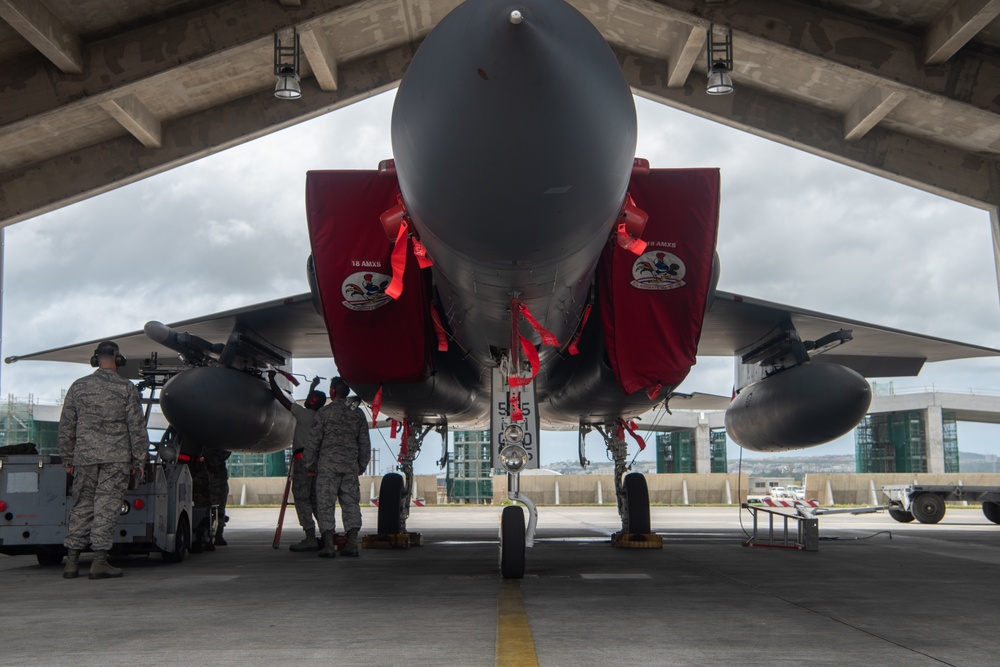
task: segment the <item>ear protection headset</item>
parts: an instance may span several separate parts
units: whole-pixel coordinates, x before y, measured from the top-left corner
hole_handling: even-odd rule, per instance
[[[126,363],[126,358],[120,354],[119,349],[114,343],[105,341],[99,344],[90,360],[91,367],[99,367],[99,356],[114,356],[116,367],[121,369]]]

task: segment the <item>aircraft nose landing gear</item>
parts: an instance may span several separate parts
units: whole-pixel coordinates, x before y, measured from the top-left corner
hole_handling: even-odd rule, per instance
[[[616,424],[596,425],[596,430],[602,435],[615,465],[615,488],[619,513],[622,523],[622,530],[611,535],[611,542],[613,546],[621,548],[655,549],[662,548],[662,538],[651,531],[650,524],[650,513],[648,489],[645,478],[641,473],[635,472],[627,474],[629,467],[626,462],[627,450],[623,430]]]

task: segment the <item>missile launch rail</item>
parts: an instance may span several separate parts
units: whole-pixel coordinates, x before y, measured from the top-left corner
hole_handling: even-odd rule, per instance
[[[0,456],[0,553],[11,555],[35,554],[40,565],[58,565],[67,551],[63,546],[72,500],[72,480],[59,456],[31,455]],[[134,478],[125,494],[115,532],[114,555],[160,553],[165,562],[181,562],[186,552],[199,550],[197,545],[192,549],[192,527],[213,522],[214,507],[194,507],[192,497],[192,478],[188,466],[181,464],[152,463],[147,465],[145,482],[136,484]]]

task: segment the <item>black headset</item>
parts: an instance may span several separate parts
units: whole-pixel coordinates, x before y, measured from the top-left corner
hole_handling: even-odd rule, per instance
[[[109,356],[113,355],[115,359],[116,368],[124,367],[127,361],[125,357],[121,355],[117,346],[113,343],[107,342],[103,342],[98,346],[90,360],[91,367],[99,367],[99,356]]]

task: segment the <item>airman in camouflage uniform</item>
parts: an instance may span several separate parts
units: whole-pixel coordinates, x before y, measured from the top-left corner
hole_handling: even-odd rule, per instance
[[[67,534],[64,543],[68,550],[64,578],[77,578],[80,552],[90,543],[96,555],[88,578],[95,579],[123,576],[122,570],[110,565],[107,561],[130,473],[141,479],[148,456],[149,442],[139,392],[134,384],[117,374],[116,368],[125,363],[115,343],[106,341],[99,344],[91,361],[99,369],[92,374],[75,381],[68,390],[62,409],[58,433],[59,451],[69,474],[74,476],[72,504]]]
[[[371,455],[367,419],[361,410],[347,402],[348,387],[341,378],[335,377],[331,382],[331,403],[319,411],[308,438],[303,459],[308,472],[317,476],[317,502],[323,545],[318,555],[322,557],[335,557],[337,553],[334,540],[336,527],[335,508],[339,498],[344,526],[347,534],[347,543],[341,553],[345,556],[358,556],[358,533],[362,524],[359,476],[366,470]]]
[[[270,386],[275,399],[292,414],[296,421],[293,443],[291,478],[291,485],[297,517],[305,535],[303,540],[288,547],[292,552],[317,551],[321,548],[316,537],[314,516],[318,517],[316,493],[316,477],[309,475],[303,460],[305,446],[318,411],[326,403],[326,395],[321,391],[315,390],[321,380],[318,376],[313,378],[304,407],[290,400],[275,382],[275,370],[268,373]]]
[[[226,510],[229,492],[227,460],[231,457],[232,452],[221,450],[204,448],[203,453],[205,468],[209,476],[209,498],[210,504],[218,506],[218,522],[214,542],[214,546],[224,546],[228,544],[223,537],[224,528],[227,521]]]

